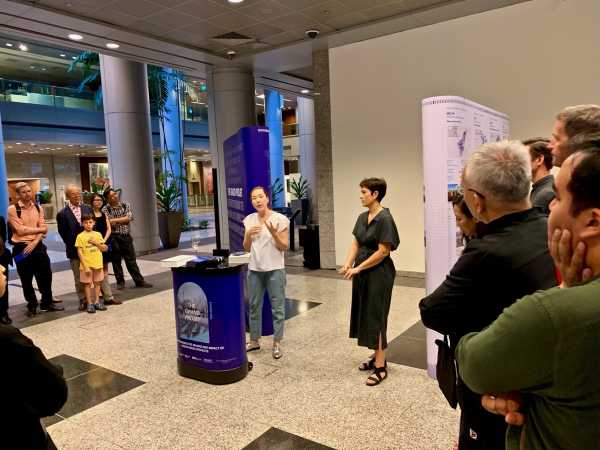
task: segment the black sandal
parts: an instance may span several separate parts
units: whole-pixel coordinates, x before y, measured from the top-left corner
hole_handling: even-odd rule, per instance
[[[368,362],[364,362],[359,366],[359,370],[362,371],[367,371],[372,370],[376,367],[374,366],[375,362],[375,357],[372,357]]]
[[[383,367],[375,367],[373,371],[373,374],[367,378],[367,382],[366,385],[369,386],[375,386],[379,384],[388,377],[387,370],[387,362],[386,362]],[[374,382],[372,384],[368,383],[368,381]],[[380,375],[384,372],[385,376]]]

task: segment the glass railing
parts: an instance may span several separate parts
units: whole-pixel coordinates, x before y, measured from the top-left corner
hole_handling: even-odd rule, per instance
[[[33,104],[51,106],[58,108],[66,108],[81,109],[91,111],[102,111],[102,106],[97,104],[94,98],[94,93],[87,91],[79,91],[78,89],[61,87],[28,81],[9,80],[0,78],[0,101]]]

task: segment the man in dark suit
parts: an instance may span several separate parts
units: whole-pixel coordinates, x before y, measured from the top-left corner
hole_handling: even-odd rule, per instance
[[[74,185],[69,185],[64,192],[67,199],[65,207],[58,213],[56,218],[58,231],[66,247],[66,255],[70,262],[73,274],[76,291],[79,299],[80,311],[85,305],[85,290],[84,286],[80,281],[80,267],[78,255],[75,243],[78,234],[82,232],[81,217],[84,215],[93,215],[92,208],[82,202],[82,198],[81,189]]]

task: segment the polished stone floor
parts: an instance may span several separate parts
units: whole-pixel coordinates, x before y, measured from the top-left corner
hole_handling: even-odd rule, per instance
[[[65,302],[66,312],[43,314],[34,319],[18,316],[17,324],[47,355],[65,367],[70,389],[69,402],[57,416],[47,419],[48,429],[59,449],[292,449],[450,449],[456,438],[458,416],[447,405],[436,384],[424,371],[424,330],[419,321],[417,304],[424,290],[396,283],[389,319],[389,378],[377,387],[364,386],[366,375],[356,369],[371,353],[347,337],[352,283],[341,279],[334,272],[289,270],[286,294],[289,298],[282,360],[273,360],[270,351],[270,338],[263,338],[262,350],[248,355],[255,367],[244,380],[231,385],[213,386],[177,375],[174,309],[169,272],[160,266],[158,255],[149,255],[138,260],[143,272],[155,286],[150,289],[129,288],[119,292],[125,303],[93,315],[77,312],[70,270],[55,273],[56,294]],[[24,305],[14,305],[10,310],[15,316]]]

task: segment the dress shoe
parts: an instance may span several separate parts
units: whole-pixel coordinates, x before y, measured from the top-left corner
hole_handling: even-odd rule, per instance
[[[59,304],[64,302],[62,300],[54,299],[50,302],[52,303],[55,304]]]
[[[152,288],[153,286],[152,284],[145,281],[143,281],[137,284],[136,285],[137,288]]]
[[[124,281],[122,282],[117,282],[117,289],[119,290],[123,290],[125,287],[125,283]]]
[[[122,301],[115,297],[112,297],[112,298],[105,301],[105,305],[121,305],[122,303]]]
[[[52,304],[48,305],[44,305],[40,306],[40,310],[46,312],[51,312],[64,311],[64,307],[55,305],[56,304]]]
[[[1,317],[0,318],[0,323],[6,325],[8,325],[12,324],[12,319],[7,315],[9,314],[6,314]]]
[[[27,317],[32,318],[30,317],[35,317],[37,314],[37,306],[33,307],[27,307],[27,314],[26,312]]]

